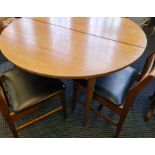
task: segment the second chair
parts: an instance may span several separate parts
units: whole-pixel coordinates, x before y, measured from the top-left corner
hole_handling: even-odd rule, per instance
[[[132,67],[127,67],[119,71],[110,74],[100,78],[97,78],[93,98],[100,104],[98,108],[96,109],[95,109],[91,107],[89,108],[98,115],[115,125],[117,126],[117,131],[116,129],[115,137],[118,137],[122,128],[122,127],[127,115],[137,96],[144,87],[150,82],[153,77],[155,77],[155,68],[153,67],[155,59],[155,52],[153,52],[148,58],[144,66],[142,73],[140,74]],[[76,80],[74,81],[73,108],[71,109],[75,110],[76,105],[77,101],[77,94],[79,90],[85,90],[85,89],[87,85],[87,81],[85,80]],[[113,112],[119,115],[120,117],[118,121],[116,121],[101,112],[101,110],[103,106],[107,107],[109,109]],[[87,120],[84,121],[87,122]]]
[[[24,128],[33,123],[46,117],[59,111],[63,110],[65,118],[66,118],[66,114],[65,93],[65,89],[66,87],[64,83],[57,79],[50,78],[32,74],[17,68],[14,68],[10,70],[3,73],[0,77],[0,110],[3,116],[12,132],[15,137],[18,137],[18,131],[23,128]],[[35,112],[42,108],[56,99],[60,99],[62,104],[58,106],[49,112],[30,121],[16,128],[15,126],[15,122],[20,119],[27,115]]]

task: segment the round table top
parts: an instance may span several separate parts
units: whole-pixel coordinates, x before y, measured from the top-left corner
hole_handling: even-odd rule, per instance
[[[138,59],[142,54],[145,49],[147,42],[146,37],[144,33],[140,27],[133,22],[126,18],[31,18],[21,18],[10,24],[2,33],[0,37],[0,48],[3,54],[13,63],[17,66],[28,71],[38,74],[51,77],[68,78],[86,78],[97,77],[120,69],[125,67],[129,65]]]

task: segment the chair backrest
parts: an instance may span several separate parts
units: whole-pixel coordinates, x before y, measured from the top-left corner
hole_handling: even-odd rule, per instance
[[[141,80],[151,73],[152,68],[153,69],[155,58],[155,50],[147,59],[145,64],[143,68],[140,80]]]
[[[149,22],[151,18],[147,17],[128,17],[128,18],[136,23],[141,27],[143,28],[144,25],[147,25],[145,24]]]
[[[126,101],[124,105],[124,109],[126,107],[127,109],[131,107],[134,102],[134,101],[137,96],[145,87],[155,76],[155,65],[154,67],[155,59],[155,50],[147,59],[143,68],[140,79],[137,82],[129,91],[127,96]]]
[[[1,33],[4,29],[5,28],[11,23],[17,19],[13,17],[0,17],[0,35]]]
[[[4,27],[3,21],[9,18],[10,17],[0,17],[0,33],[3,31]]]
[[[0,101],[1,101],[0,105],[4,106],[5,103],[8,107],[9,102],[8,101],[8,100],[5,89],[4,89],[2,76],[0,74]],[[5,106],[5,108],[6,108],[6,107]]]

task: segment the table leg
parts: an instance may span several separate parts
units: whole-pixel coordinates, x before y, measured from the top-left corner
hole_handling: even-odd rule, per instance
[[[86,126],[88,121],[90,108],[91,103],[93,98],[93,94],[96,81],[96,78],[92,78],[88,79],[88,81],[86,91],[86,100],[84,106],[84,126]]]

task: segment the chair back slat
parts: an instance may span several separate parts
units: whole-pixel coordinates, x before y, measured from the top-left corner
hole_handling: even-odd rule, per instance
[[[143,68],[141,76],[140,81],[150,74],[153,68],[155,60],[155,50],[147,59],[145,64]]]
[[[140,79],[130,91],[136,93],[135,95],[137,95],[137,93],[138,93],[149,83],[152,78],[154,78],[153,73],[154,75],[154,70],[155,56],[155,52],[153,52],[147,59],[142,71],[141,77]]]

